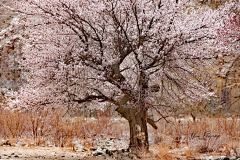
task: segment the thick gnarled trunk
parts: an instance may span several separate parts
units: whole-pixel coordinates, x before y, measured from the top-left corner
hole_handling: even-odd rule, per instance
[[[128,119],[130,130],[130,143],[129,147],[131,151],[132,152],[138,154],[140,151],[140,153],[143,151],[148,151],[149,147],[148,137],[147,124],[147,110],[137,109],[130,108],[129,111],[129,115]]]
[[[136,108],[127,108],[121,107],[116,109],[116,111],[121,114],[124,118],[128,120],[130,129],[130,143],[129,147],[132,153],[138,154],[143,152],[144,151],[148,151],[149,147],[148,137],[147,124],[148,123],[151,121],[147,116],[147,111],[146,109]],[[152,125],[156,130],[157,128],[156,126],[156,128]]]

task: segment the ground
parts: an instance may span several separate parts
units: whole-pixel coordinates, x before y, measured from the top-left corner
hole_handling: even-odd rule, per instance
[[[26,159],[31,160],[45,159],[46,160],[50,159],[65,160],[75,160],[82,159],[85,155],[86,157],[87,152],[81,153],[83,152],[73,152],[71,148],[67,148],[49,147],[0,147],[0,153],[1,159],[13,159],[22,160]]]
[[[4,146],[6,147],[0,147],[0,159],[29,160],[41,160],[39,159],[51,160],[55,159],[60,160],[104,160],[102,159],[111,160],[127,160],[134,159],[136,160],[141,159],[134,156],[126,156],[126,151],[125,154],[118,154],[118,157],[116,153],[114,156],[92,156],[94,155],[89,156],[90,152],[91,151],[79,152],[75,152],[70,148],[49,147],[8,147]],[[154,157],[156,158],[155,156],[150,156],[153,158],[149,158],[150,155],[152,155],[152,154],[148,154],[148,158],[144,157],[141,158],[144,159],[150,159],[155,160]]]

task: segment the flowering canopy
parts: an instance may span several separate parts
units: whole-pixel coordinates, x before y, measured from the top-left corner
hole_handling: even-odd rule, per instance
[[[213,58],[222,53],[230,51],[226,46],[218,46],[215,39],[217,31],[225,12],[231,7],[231,3],[215,10],[205,7],[197,7],[193,1],[183,0],[178,2],[167,0],[81,0],[24,0],[15,2],[15,7],[22,15],[20,25],[24,27],[25,42],[29,42],[25,47],[23,64],[30,69],[26,74],[29,83],[21,89],[18,94],[19,106],[30,107],[52,103],[69,104],[77,104],[85,102],[105,103],[112,103],[118,106],[128,103],[136,107],[146,107],[153,106],[157,101],[160,106],[169,106],[174,105],[174,100],[183,101],[187,99],[195,100],[209,95],[208,88],[211,84],[208,78],[207,68],[212,67],[208,60]]]

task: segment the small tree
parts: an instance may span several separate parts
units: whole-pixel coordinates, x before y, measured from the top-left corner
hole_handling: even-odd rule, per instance
[[[18,96],[19,106],[30,107],[49,104],[72,104],[73,107],[83,103],[90,102],[99,108],[110,102],[117,107],[116,111],[128,120],[130,128],[130,150],[135,153],[149,147],[148,139],[147,122],[157,129],[157,127],[152,119],[147,116],[148,109],[152,108],[160,114],[159,109],[174,106],[178,101],[183,102],[191,100],[198,100],[209,95],[208,88],[211,83],[208,78],[207,69],[211,63],[206,61],[229,49],[223,46],[216,48],[215,38],[215,30],[221,17],[222,8],[215,10],[206,7],[201,11],[193,9],[194,2],[187,0],[178,1],[160,0],[44,0],[24,0],[15,2],[15,9],[23,15],[20,23],[24,28],[24,34],[28,43],[25,47],[24,63],[30,70],[25,74],[28,78],[28,84],[20,90]]]
[[[223,21],[222,28],[219,28],[218,31],[218,39],[219,39],[226,44],[229,43],[233,44],[234,45],[238,45],[236,46],[234,47],[238,47],[237,50],[239,49],[239,46],[238,46],[240,39],[240,17],[239,12],[237,7],[234,7],[230,13],[229,11],[228,17]]]

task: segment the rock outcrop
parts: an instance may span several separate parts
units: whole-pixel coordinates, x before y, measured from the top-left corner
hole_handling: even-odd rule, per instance
[[[4,104],[6,99],[10,97],[6,94],[10,91],[17,91],[19,88],[25,81],[24,77],[22,75],[22,71],[23,67],[20,64],[22,58],[22,54],[21,50],[23,45],[21,42],[21,37],[22,37],[19,33],[20,28],[19,27],[14,25],[14,22],[18,21],[19,19],[18,15],[15,13],[1,9],[0,12],[0,66],[0,104]],[[2,0],[1,2],[9,6],[10,2],[11,1],[6,1]]]

